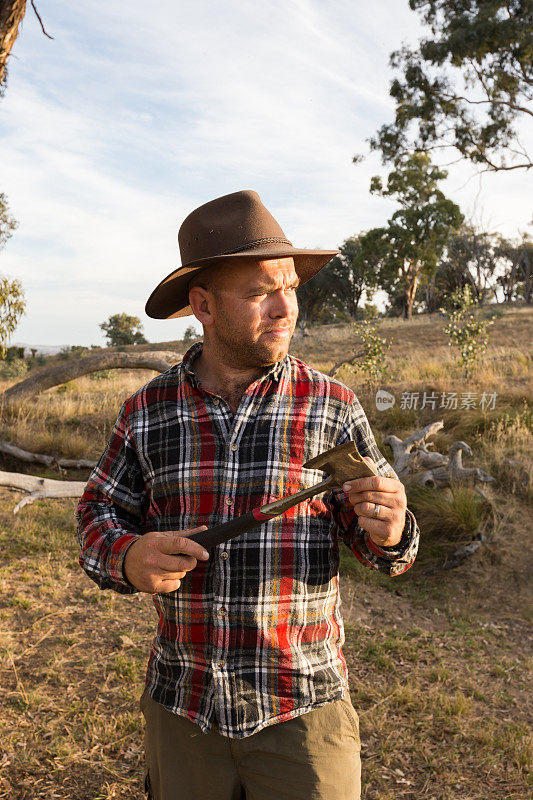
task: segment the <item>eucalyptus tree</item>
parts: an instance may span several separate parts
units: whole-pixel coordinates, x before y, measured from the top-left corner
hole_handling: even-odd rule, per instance
[[[407,319],[411,318],[417,290],[421,281],[433,275],[451,233],[459,228],[463,221],[463,216],[457,204],[445,196],[437,184],[447,176],[446,172],[432,163],[428,155],[418,152],[397,156],[394,162],[394,168],[389,174],[385,186],[379,176],[374,176],[371,181],[370,192],[395,199],[400,207],[392,215],[385,227],[373,229],[367,233],[368,241],[372,243],[379,262],[379,281],[381,286],[393,296],[401,295],[403,316]]]
[[[401,73],[391,83],[390,94],[395,102],[394,122],[382,126],[370,141],[371,149],[381,151],[384,162],[393,161],[399,154],[414,150],[426,151],[450,149],[479,166],[482,171],[514,170],[533,166],[532,158],[517,138],[517,122],[533,116],[533,5],[530,0],[409,0],[409,7],[421,16],[430,33],[413,48],[404,46],[390,55],[390,64]]]

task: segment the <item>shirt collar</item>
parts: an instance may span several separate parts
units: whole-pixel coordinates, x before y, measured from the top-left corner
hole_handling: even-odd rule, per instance
[[[193,344],[185,354],[182,360],[182,367],[185,373],[195,388],[198,388],[198,380],[193,368],[193,363],[201,353],[203,348],[203,342],[200,341]],[[289,355],[285,357],[268,368],[266,372],[258,379],[262,382],[269,379],[279,382],[285,370],[290,367],[290,362]]]

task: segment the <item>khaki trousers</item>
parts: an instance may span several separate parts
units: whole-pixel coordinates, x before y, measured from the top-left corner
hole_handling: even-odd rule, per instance
[[[290,720],[272,725],[244,739],[232,739],[221,735],[215,724],[206,735],[195,723],[169,711],[151,698],[146,689],[139,702],[145,719],[145,747],[148,782],[152,800],[360,800],[360,747],[358,717],[349,699],[344,698]]]

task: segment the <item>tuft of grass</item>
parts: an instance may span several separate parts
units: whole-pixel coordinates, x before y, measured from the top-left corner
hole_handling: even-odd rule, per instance
[[[471,489],[467,487],[457,487],[452,490],[448,489],[437,489],[429,487],[410,487],[408,495],[409,506],[413,511],[425,537],[430,537],[441,543],[450,543],[455,546],[466,539],[471,539],[473,534],[486,522],[488,516],[486,501]]]

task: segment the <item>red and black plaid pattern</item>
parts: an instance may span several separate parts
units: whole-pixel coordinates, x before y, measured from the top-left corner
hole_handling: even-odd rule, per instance
[[[206,732],[215,720],[222,734],[237,738],[248,736],[269,724],[291,718],[342,696],[348,683],[342,648],[344,633],[338,591],[339,537],[365,566],[394,576],[410,568],[418,548],[418,529],[410,511],[399,547],[382,549],[370,542],[340,490],[299,504],[282,516],[213,549],[210,558],[188,573],[177,591],[152,597],[160,619],[147,670],[147,684],[152,697],[173,712],[189,717]],[[289,355],[248,387],[235,416],[224,401],[199,387],[191,365],[202,346],[200,342],[191,348],[182,362],[150,381],[124,403],[106,449],[92,474],[77,509],[80,564],[97,585],[123,593],[136,592],[123,575],[124,556],[130,543],[147,531],[179,531],[202,525],[212,526],[324,479],[323,472],[302,468],[304,462],[331,447],[353,439],[362,455],[371,456],[383,476],[394,473],[378,449],[359,401],[348,388]]]

